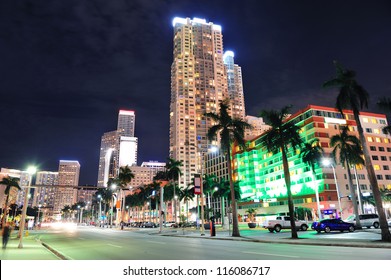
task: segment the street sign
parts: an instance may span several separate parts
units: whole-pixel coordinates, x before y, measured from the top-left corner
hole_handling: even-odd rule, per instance
[[[200,174],[195,174],[194,177],[194,194],[197,195],[201,194],[201,178]]]

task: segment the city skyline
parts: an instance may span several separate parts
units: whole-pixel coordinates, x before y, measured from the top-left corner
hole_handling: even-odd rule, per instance
[[[0,47],[1,58],[0,75],[4,79],[0,88],[3,104],[1,114],[4,135],[1,139],[2,152],[0,167],[24,170],[30,163],[40,166],[39,170],[56,171],[59,160],[76,160],[80,162],[80,185],[97,183],[101,135],[115,127],[118,110],[134,110],[137,115],[138,162],[153,160],[164,161],[168,158],[169,142],[170,68],[172,62],[173,36],[172,21],[174,17],[202,18],[221,26],[224,37],[224,51],[231,50],[235,52],[235,60],[242,68],[246,110],[248,115],[257,115],[264,108],[278,109],[283,106],[293,104],[293,112],[312,104],[323,106],[334,106],[337,91],[321,89],[321,84],[336,74],[332,61],[336,59],[346,67],[357,71],[357,80],[370,92],[371,100],[369,111],[380,112],[375,105],[377,98],[389,95],[391,85],[389,80],[391,39],[388,35],[391,24],[389,14],[391,6],[387,1],[365,3],[328,1],[323,3],[306,2],[301,5],[289,2],[273,3],[251,1],[242,3],[220,1],[192,3],[185,0],[173,5],[162,2],[151,4],[142,2],[128,3],[107,3],[95,6],[75,1],[64,3],[39,3],[23,1],[19,3],[0,3],[0,23],[8,28],[0,30],[0,37],[5,42]]]

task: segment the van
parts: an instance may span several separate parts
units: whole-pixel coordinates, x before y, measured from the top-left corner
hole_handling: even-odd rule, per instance
[[[371,228],[372,226],[375,228],[379,228],[380,223],[379,222],[379,216],[376,214],[360,214],[359,217],[362,228],[363,227]],[[356,223],[355,215],[351,215],[347,220],[349,222],[353,222],[355,225]]]

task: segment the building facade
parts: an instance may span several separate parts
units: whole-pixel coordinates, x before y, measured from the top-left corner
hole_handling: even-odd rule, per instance
[[[282,161],[280,153],[274,154],[269,153],[261,144],[261,140],[264,134],[249,141],[247,151],[240,151],[239,147],[234,147],[234,159],[233,164],[234,180],[239,182],[242,192],[242,204],[239,210],[243,216],[247,208],[256,208],[259,215],[274,215],[288,212],[287,195],[283,173]],[[340,216],[342,211],[342,217],[346,218],[353,213],[353,208],[351,203],[346,170],[339,162],[327,166],[320,164],[316,165],[314,182],[310,167],[303,162],[300,156],[300,151],[289,151],[288,157],[291,180],[291,187],[295,206],[311,209],[314,217],[316,217],[317,207],[315,197],[315,187],[319,192],[321,212],[323,216]],[[325,157],[330,158],[332,147],[330,147],[330,139],[333,135],[340,134],[340,126],[348,126],[351,134],[358,136],[356,123],[350,110],[345,110],[343,116],[337,109],[311,105],[289,117],[286,121],[291,121],[301,127],[300,134],[303,141],[309,142],[317,137],[324,150]],[[367,141],[380,188],[385,189],[391,189],[391,151],[390,136],[383,134],[381,128],[387,124],[386,116],[381,114],[361,112],[360,117]],[[370,197],[372,193],[365,167],[356,165],[352,170],[354,187],[361,193],[359,200],[361,213],[371,213],[375,211],[374,207],[365,202],[365,197]],[[389,213],[391,208],[386,208]]]
[[[171,68],[170,138],[169,157],[183,162],[179,185],[181,189],[188,185],[196,173],[201,173],[202,159],[215,143],[210,143],[207,138],[208,129],[214,124],[205,117],[205,113],[218,111],[220,102],[226,99],[231,99],[231,114],[236,117],[244,117],[245,113],[243,90],[240,67],[233,62],[233,52],[226,54],[226,63],[224,60],[222,26],[197,18],[175,18],[173,22],[174,31],[173,46],[173,61]],[[228,88],[227,73],[229,77],[230,92]]]
[[[60,217],[61,211],[66,205],[71,206],[77,202],[77,188],[79,181],[80,169],[80,165],[78,161],[68,160],[60,160],[59,164],[58,177],[58,185],[55,190],[54,198],[53,213],[55,216]]]
[[[117,130],[104,133],[101,139],[97,186],[100,187],[106,187],[109,178],[112,178],[117,176],[121,166],[127,166],[137,165],[138,142],[138,138],[134,137],[135,129],[135,112],[130,110],[120,110],[118,115]]]

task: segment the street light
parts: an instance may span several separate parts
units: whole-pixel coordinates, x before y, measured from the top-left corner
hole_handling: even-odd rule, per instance
[[[100,194],[96,197],[99,198],[99,211],[98,220],[100,223],[101,217],[101,203],[102,197]]]
[[[337,180],[335,168],[331,161],[329,159],[325,158],[322,162],[324,166],[331,166],[332,169],[337,192],[338,200],[339,207],[340,217],[342,217],[341,197],[340,196],[339,188]]]
[[[26,217],[28,202],[28,198],[30,191],[31,183],[33,175],[35,174],[37,170],[36,167],[31,166],[29,167],[28,167],[27,171],[29,175],[29,183],[26,189],[25,197],[24,202],[23,210],[22,215],[22,220],[21,220],[19,232],[20,236],[18,248],[23,248],[23,233],[25,225],[25,221]]]
[[[110,216],[110,227],[112,227],[113,211],[111,208],[112,211],[110,212],[112,212]],[[116,209],[115,202],[115,197],[114,192],[112,196],[113,207],[115,207]],[[118,187],[116,186],[118,185],[114,184],[112,185],[111,186],[112,190],[114,190]]]

